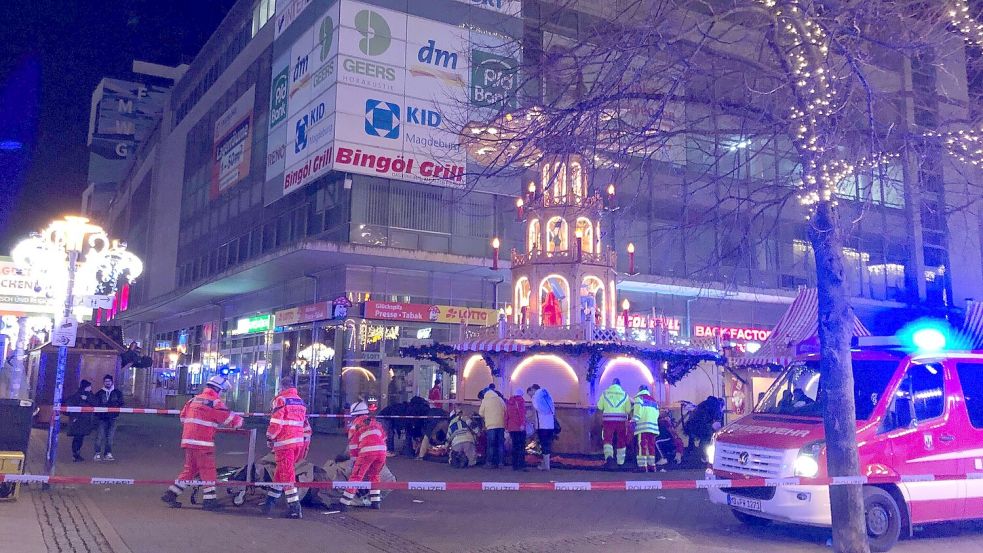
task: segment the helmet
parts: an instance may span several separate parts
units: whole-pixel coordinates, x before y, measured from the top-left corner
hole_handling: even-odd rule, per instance
[[[223,392],[227,390],[229,386],[228,379],[223,376],[217,375],[210,377],[205,385],[214,389],[219,392]]]
[[[355,416],[368,415],[370,411],[369,406],[365,401],[360,400],[352,404],[350,408],[350,415]]]

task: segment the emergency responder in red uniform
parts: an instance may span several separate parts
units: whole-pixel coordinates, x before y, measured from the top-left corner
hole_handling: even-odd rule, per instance
[[[213,511],[219,509],[216,493],[215,482],[217,480],[214,437],[218,427],[239,428],[244,424],[242,417],[230,411],[219,397],[228,387],[228,380],[222,376],[214,376],[207,381],[203,391],[185,404],[179,416],[183,426],[181,445],[185,452],[184,468],[175,481],[160,499],[174,509],[183,506],[177,499],[188,485],[189,481],[199,480],[206,483],[203,488],[203,509]]]
[[[348,432],[349,453],[354,460],[352,472],[348,481],[369,482],[375,483],[379,481],[379,475],[385,466],[387,449],[385,432],[382,426],[371,414],[368,402],[360,400],[351,406],[350,415],[353,419],[350,424]],[[350,488],[345,490],[341,502],[341,510],[344,511],[356,504],[356,489]],[[371,507],[375,509],[381,508],[381,491],[377,489],[370,489],[369,496]]]
[[[617,466],[623,466],[626,458],[628,439],[628,420],[632,410],[632,405],[629,397],[620,384],[620,380],[616,378],[613,382],[602,394],[598,401],[597,406],[602,415],[602,437],[605,462],[610,468],[617,452]],[[615,451],[615,442],[618,446]]]
[[[273,399],[270,420],[266,435],[268,443],[272,448],[277,462],[273,481],[283,484],[283,489],[272,488],[268,491],[263,510],[266,515],[270,515],[281,494],[285,493],[288,507],[288,518],[302,519],[302,512],[297,488],[294,484],[296,479],[295,470],[295,463],[303,457],[308,447],[305,431],[309,426],[305,404],[298,394],[291,377],[285,376],[280,379],[281,392]]]

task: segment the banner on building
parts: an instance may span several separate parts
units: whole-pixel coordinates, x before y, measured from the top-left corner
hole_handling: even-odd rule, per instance
[[[274,312],[274,316],[277,326],[287,326],[329,319],[332,313],[332,302],[318,302],[320,303],[311,304],[278,311]]]
[[[16,265],[8,258],[0,258],[0,315],[52,314],[59,311],[59,307],[54,305],[52,300],[44,292],[37,289],[34,281],[26,276],[19,274]]]
[[[465,187],[467,157],[459,132],[471,120],[494,114],[504,102],[513,102],[518,80],[518,41],[354,1],[341,0],[316,19],[304,16],[305,27],[291,29],[274,43],[274,62],[271,75],[270,133],[268,138],[267,183],[281,175],[283,195],[300,188],[333,170],[457,188]],[[464,1],[469,4],[511,15],[518,14],[522,4],[513,0]]]
[[[213,161],[211,191],[210,197],[214,199],[249,175],[251,155],[253,113],[255,94],[255,87],[250,87],[215,123],[213,146]]]
[[[368,319],[406,321],[413,322],[459,324],[464,321],[471,325],[488,326],[497,323],[498,311],[493,309],[464,307],[441,305],[391,302],[365,301],[363,316]]]

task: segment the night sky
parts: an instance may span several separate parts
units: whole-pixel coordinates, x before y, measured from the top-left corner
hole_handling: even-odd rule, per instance
[[[102,77],[126,76],[134,59],[171,65],[190,62],[236,0],[28,0],[3,2],[0,24],[0,255],[5,255],[20,237],[43,226],[51,218],[79,211],[82,191],[86,188],[88,157],[86,143],[92,92]]]

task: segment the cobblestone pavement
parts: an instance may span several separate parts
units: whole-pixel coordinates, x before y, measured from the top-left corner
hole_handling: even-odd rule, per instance
[[[77,490],[65,489],[52,489],[45,491],[39,489],[33,492],[35,506],[41,526],[43,539],[49,553],[116,553],[96,523],[95,519]]]

